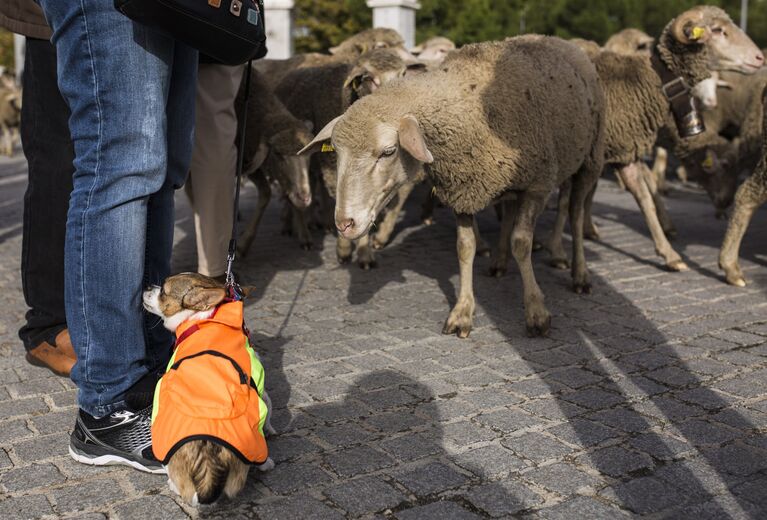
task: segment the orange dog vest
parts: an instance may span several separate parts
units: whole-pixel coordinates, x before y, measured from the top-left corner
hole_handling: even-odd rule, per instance
[[[269,458],[263,428],[267,415],[267,407],[261,396],[264,390],[264,371],[243,330],[243,305],[240,300],[220,305],[210,318],[197,321],[188,320],[178,327],[175,351],[164,374],[158,382],[155,389],[151,431],[153,451],[158,460],[166,464],[175,451],[187,441],[205,439],[228,447],[246,463],[263,464]]]

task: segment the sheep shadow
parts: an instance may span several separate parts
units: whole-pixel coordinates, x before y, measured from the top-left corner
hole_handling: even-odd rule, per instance
[[[716,284],[694,297],[699,280],[688,277],[682,284],[669,272],[669,281],[657,285],[658,298],[686,298],[690,321],[652,323],[643,310],[609,284],[610,274],[620,274],[626,260],[615,261],[611,248],[587,243],[594,290],[593,296],[577,296],[569,291],[569,274],[544,265],[545,254],[536,256],[535,270],[554,320],[550,338],[529,339],[524,336],[520,281],[514,267],[503,281],[481,275],[489,266],[488,259],[475,259],[475,291],[478,308],[473,335],[460,344],[468,351],[482,350],[487,342],[499,341],[509,351],[498,355],[526,362],[534,379],[508,382],[508,388],[523,397],[546,400],[550,416],[566,420],[545,430],[583,451],[570,461],[595,469],[608,485],[599,490],[600,497],[617,503],[635,514],[649,514],[680,506],[675,515],[722,517],[736,513],[758,519],[767,511],[764,488],[767,460],[759,430],[765,426],[761,413],[741,405],[743,400],[763,396],[758,376],[732,377],[743,367],[733,360],[744,347],[718,340],[707,333],[758,320],[758,310],[741,319],[731,314],[714,319],[695,319],[718,311],[703,307],[709,298],[733,295],[729,286]],[[396,242],[379,253],[379,269],[367,272],[352,267],[348,301],[355,306],[368,303],[379,295],[401,291],[403,301],[408,299],[407,285],[425,279],[436,283],[444,298],[441,302],[434,290],[428,312],[418,312],[402,301],[403,312],[420,318],[409,324],[433,327],[437,333],[456,298],[457,278],[453,221],[447,210],[437,215],[437,226],[401,229]],[[490,214],[479,219],[487,241],[497,240],[498,224]],[[550,225],[554,214],[545,212],[540,221],[543,230]],[[619,209],[600,203],[595,206],[597,216],[604,209],[619,213]],[[411,207],[403,224],[417,224]],[[761,368],[765,359],[754,356],[751,368]],[[740,388],[743,380],[754,380],[755,388]],[[663,314],[650,302],[646,307]],[[444,265],[453,265],[452,272],[446,272]],[[594,260],[603,257],[609,266]],[[499,362],[496,369],[503,371],[504,363]],[[514,449],[513,438],[506,446]]]

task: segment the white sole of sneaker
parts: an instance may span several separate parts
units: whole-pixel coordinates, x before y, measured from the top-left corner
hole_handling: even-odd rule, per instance
[[[69,446],[69,455],[76,461],[88,465],[98,466],[119,465],[129,466],[140,471],[153,474],[167,475],[167,471],[165,467],[157,469],[152,469],[140,464],[140,463],[112,455],[104,455],[92,458],[86,457],[77,453]]]

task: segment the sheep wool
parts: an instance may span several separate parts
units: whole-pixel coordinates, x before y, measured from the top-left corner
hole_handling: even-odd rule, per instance
[[[395,121],[406,115],[413,115],[419,122],[427,145],[434,157],[434,162],[425,166],[438,198],[459,213],[473,214],[483,209],[507,191],[534,189],[550,191],[586,163],[597,161],[601,165],[604,100],[594,67],[586,55],[574,45],[557,38],[531,35],[514,38],[505,41],[467,45],[448,56],[439,69],[405,80],[397,80],[355,103],[337,125],[334,134],[354,148],[360,136],[372,136],[379,121]]]

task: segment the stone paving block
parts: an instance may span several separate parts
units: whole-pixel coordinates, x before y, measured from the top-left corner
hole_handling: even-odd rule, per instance
[[[558,459],[572,452],[572,449],[564,444],[541,433],[528,433],[521,436],[504,438],[501,442],[502,445],[511,450],[520,456],[530,460],[534,463],[538,464],[549,460]]]
[[[583,488],[601,486],[603,481],[575,468],[572,464],[566,463],[557,463],[528,471],[523,474],[523,478],[534,482],[540,486],[565,496],[571,495],[576,493]]]
[[[566,420],[584,413],[588,410],[558,398],[543,398],[530,400],[520,404],[520,407],[534,415],[551,420]]]
[[[310,464],[299,462],[289,462],[278,464],[274,469],[261,475],[260,480],[275,493],[282,494],[287,494],[297,490],[304,489],[330,481],[331,479],[329,475],[315,464]]]
[[[653,465],[652,459],[647,455],[627,450],[619,446],[614,446],[594,451],[582,456],[577,460],[580,464],[586,466],[590,465],[597,469],[600,473],[608,475],[616,478],[624,476],[636,471],[651,468]]]
[[[60,513],[67,513],[95,508],[105,505],[113,503],[125,497],[125,494],[120,486],[114,480],[99,480],[84,482],[74,485],[60,488],[52,491],[51,494],[56,504],[55,509]]]
[[[678,425],[677,426],[688,441],[696,445],[710,445],[723,443],[737,438],[743,436],[740,432],[722,425],[702,420],[694,419]]]
[[[595,422],[607,425],[625,432],[634,433],[640,433],[648,430],[651,426],[649,420],[633,410],[625,408],[615,408],[601,411],[585,416],[585,418]]]
[[[704,408],[707,410],[715,410],[727,406],[736,401],[733,397],[718,392],[710,388],[699,387],[676,392],[673,396],[684,402],[696,405]]]
[[[652,457],[663,460],[678,458],[684,454],[696,449],[691,443],[681,441],[667,435],[655,432],[649,432],[635,437],[630,440],[631,446],[639,451],[649,454]]]
[[[376,430],[389,434],[407,431],[420,426],[424,426],[425,420],[420,416],[407,410],[397,411],[398,412],[380,413],[366,418],[364,424]]]
[[[734,444],[707,450],[704,451],[704,455],[709,462],[720,474],[724,472],[734,475],[743,477],[751,475],[759,471],[767,470],[767,454],[763,450],[755,449],[751,447]]]
[[[340,447],[347,446],[364,442],[376,436],[374,433],[369,431],[354,423],[346,423],[336,424],[317,429],[314,433],[324,442],[336,447]]]
[[[467,482],[468,478],[464,475],[449,467],[439,462],[433,462],[426,465],[418,467],[414,469],[392,474],[395,479],[416,495],[421,496],[431,495],[437,493],[460,486]]]
[[[398,520],[473,520],[481,518],[480,516],[467,510],[453,502],[441,501],[404,510],[396,513],[395,516]]]
[[[276,462],[282,462],[291,459],[310,453],[315,453],[321,451],[321,448],[304,437],[291,436],[283,435],[268,440],[269,454],[272,459]]]
[[[363,477],[355,480],[348,481],[324,490],[323,493],[338,506],[355,516],[362,515],[366,513],[377,512],[396,507],[408,498],[379,477]]]
[[[189,518],[182,508],[168,496],[158,495],[144,496],[115,506],[115,511],[119,520],[144,520],[150,518],[161,518],[164,520],[181,520]]]
[[[36,437],[31,440],[19,442],[13,446],[14,451],[23,461],[32,462],[68,454],[69,440],[69,434],[62,433],[52,434],[52,435]]]
[[[628,514],[593,498],[580,496],[567,501],[552,507],[540,510],[538,515],[541,519],[550,520],[571,520],[577,518],[587,518],[591,520],[612,520],[616,518],[629,518]]]
[[[638,514],[648,514],[662,511],[668,508],[685,505],[691,498],[670,485],[651,477],[643,477],[626,482],[600,492],[601,495],[618,503]]]
[[[42,396],[52,394],[64,390],[58,378],[48,378],[44,379],[37,379],[10,384],[6,387],[10,394],[15,398],[24,398],[34,396]]]
[[[341,451],[328,454],[323,457],[326,462],[337,474],[346,477],[353,476],[377,470],[394,464],[395,460],[385,454],[375,450],[367,446],[361,446],[346,449]]]
[[[40,433],[44,435],[63,432],[70,433],[73,429],[75,423],[76,413],[70,409],[65,411],[55,412],[48,413],[44,415],[32,417],[32,422],[34,426]]]
[[[33,464],[31,465],[22,467],[0,474],[0,484],[9,492],[15,492],[31,490],[42,487],[46,487],[64,482],[66,479],[54,465],[50,464]]]
[[[12,519],[39,518],[53,513],[52,507],[44,495],[25,495],[18,497],[6,497],[0,501],[0,518]]]
[[[46,412],[50,409],[40,397],[30,397],[32,398],[8,400],[8,401],[0,402],[0,417],[7,419],[19,416],[24,416],[30,414]]]
[[[499,436],[500,434],[475,422],[469,421],[460,421],[453,423],[445,424],[442,429],[442,433],[445,440],[459,446],[464,446],[480,442],[493,440]]]
[[[267,503],[260,504],[255,508],[259,518],[274,519],[284,518],[289,519],[314,520],[342,520],[346,517],[339,511],[334,509],[314,498],[306,496],[296,496],[290,498],[271,501]]]
[[[521,410],[513,408],[507,409],[480,415],[475,418],[476,421],[492,429],[506,433],[510,433],[527,428],[544,424],[542,420]]]
[[[474,487],[464,494],[465,498],[476,507],[492,517],[500,517],[506,515],[516,515],[521,511],[535,507],[543,503],[543,498],[525,485],[516,481],[504,481],[500,482],[493,482]]]
[[[608,408],[624,402],[624,398],[614,393],[595,388],[590,388],[562,395],[562,398],[583,407],[595,410]]]
[[[619,435],[617,431],[594,422],[580,419],[573,419],[568,423],[562,424],[549,428],[547,431],[557,438],[573,445],[584,447],[588,447],[596,445],[608,439],[615,437]]]
[[[400,461],[410,461],[415,460],[442,452],[441,439],[438,432],[432,431],[415,434],[408,434],[381,442],[379,446],[391,456]]]
[[[574,389],[578,389],[582,387],[591,385],[601,381],[602,377],[584,369],[580,368],[571,368],[552,373],[549,377]]]
[[[13,464],[9,457],[7,453],[4,449],[0,449],[0,469],[5,469],[13,467]]]
[[[20,419],[16,420],[6,421],[0,422],[0,445],[10,445],[10,444],[33,435],[33,432],[28,428],[25,420]]]
[[[684,387],[697,384],[699,383],[699,379],[687,369],[674,366],[672,367],[668,366],[663,368],[649,372],[645,375],[650,378],[670,387]]]
[[[527,466],[525,462],[510,451],[502,446],[493,444],[485,447],[469,451],[453,457],[456,463],[480,477],[493,479],[521,469]]]
[[[504,387],[493,387],[471,392],[461,392],[458,398],[462,403],[477,410],[487,409],[499,407],[505,407],[510,405],[519,403],[522,399],[505,391]]]
[[[720,331],[711,333],[711,336],[744,346],[760,344],[765,342],[765,338],[762,336],[732,329],[730,330]]]

